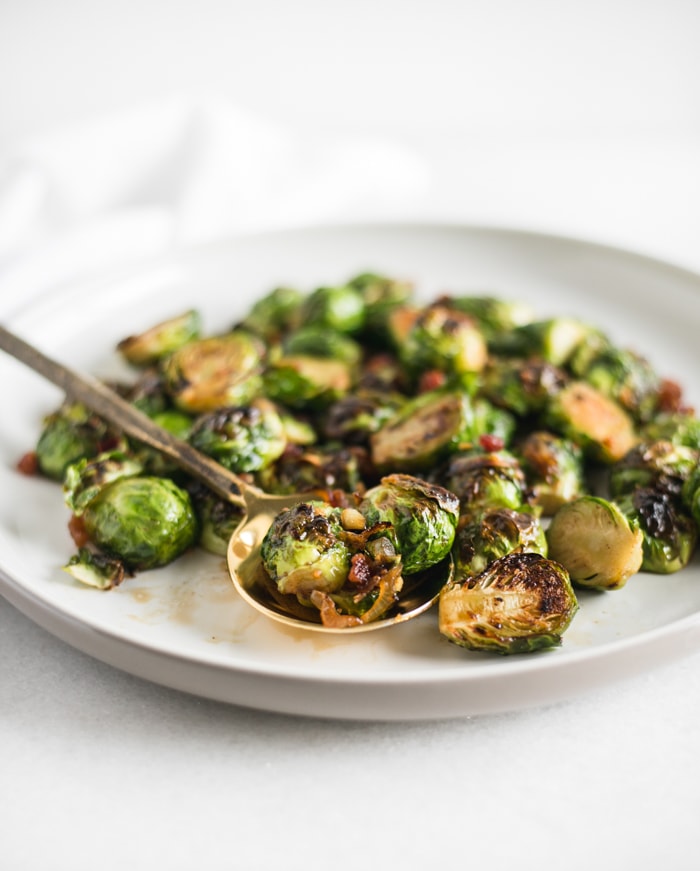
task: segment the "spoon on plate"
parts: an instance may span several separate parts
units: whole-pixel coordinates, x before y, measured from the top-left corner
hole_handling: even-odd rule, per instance
[[[41,375],[129,436],[159,451],[222,498],[243,510],[243,518],[229,540],[227,558],[228,570],[235,588],[244,599],[261,613],[283,624],[318,632],[347,634],[375,630],[406,621],[428,610],[436,600],[441,589],[452,578],[453,566],[449,558],[425,572],[407,577],[397,603],[386,615],[376,621],[340,628],[322,625],[317,609],[299,604],[295,596],[281,594],[265,571],[260,556],[260,544],[276,516],[286,509],[312,498],[311,494],[271,495],[244,481],[212,459],[162,428],[99,380],[78,374],[50,358],[18,336],[0,325],[0,349]]]

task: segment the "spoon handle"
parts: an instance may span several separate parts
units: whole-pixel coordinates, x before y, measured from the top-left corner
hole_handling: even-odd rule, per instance
[[[170,434],[100,381],[80,375],[48,357],[27,342],[0,325],[0,349],[38,373],[127,435],[163,453],[181,468],[205,484],[219,496],[245,510],[248,506],[244,494],[249,487],[232,473],[210,458],[196,450],[192,446]]]

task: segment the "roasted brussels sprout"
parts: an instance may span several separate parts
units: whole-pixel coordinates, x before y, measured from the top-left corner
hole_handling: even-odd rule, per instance
[[[244,517],[243,510],[229,502],[221,499],[205,486],[196,482],[189,482],[187,488],[197,517],[199,532],[198,543],[204,550],[219,556],[226,556],[230,539],[236,529]]]
[[[531,322],[534,318],[534,312],[530,305],[522,302],[501,299],[490,295],[451,295],[442,297],[438,300],[441,304],[458,311],[471,317],[487,337],[502,333]]]
[[[698,528],[692,517],[682,508],[677,497],[655,488],[637,487],[634,491],[618,498],[617,502],[621,510],[630,520],[639,524],[643,534],[643,553],[642,570],[659,574],[668,574],[677,572],[686,566],[694,553],[698,536]]]
[[[117,586],[122,582],[125,576],[125,567],[121,560],[108,557],[98,552],[82,546],[77,554],[73,555],[64,567],[65,571],[82,584],[95,587],[102,590],[107,590]]]
[[[509,410],[520,417],[536,414],[542,411],[556,394],[560,392],[569,379],[563,370],[544,360],[529,358],[525,359],[492,357],[483,372],[480,387],[482,394],[498,406]]]
[[[456,577],[471,577],[479,574],[498,558],[514,552],[534,552],[547,557],[547,545],[544,528],[534,513],[506,508],[488,508],[471,518],[465,517],[465,522],[459,525],[453,549]]]
[[[301,310],[305,295],[299,290],[288,287],[281,286],[274,289],[253,304],[248,313],[239,326],[258,335],[268,342],[274,342],[290,330],[298,326],[301,320]]]
[[[349,286],[360,292],[365,308],[364,328],[372,334],[382,336],[384,335],[389,314],[396,308],[409,303],[413,295],[414,287],[412,282],[398,279],[394,279],[374,273],[368,272],[356,276],[348,282]]]
[[[681,446],[688,447],[700,451],[700,418],[696,417],[694,413],[688,412],[659,413],[651,420],[645,423],[641,431],[642,441],[651,442],[665,440]]]
[[[572,581],[581,586],[606,590],[620,589],[641,568],[643,559],[643,534],[636,519],[629,519],[616,504],[600,497],[585,495],[561,507],[553,517],[546,534],[549,550],[549,557],[561,563],[568,571]]]
[[[315,491],[339,490],[349,493],[362,489],[374,474],[366,449],[361,446],[348,446],[330,445],[303,447],[290,444],[282,456],[272,465],[255,473],[255,482],[266,492],[278,494],[305,493]]]
[[[551,319],[532,321],[518,326],[509,331],[493,336],[490,343],[491,351],[499,355],[521,357],[538,357],[556,366],[563,366],[569,361],[576,350],[591,333],[592,327],[576,319],[568,317],[557,317]]]
[[[383,425],[393,418],[405,403],[404,397],[397,393],[391,394],[377,391],[359,390],[353,394],[346,396],[330,406],[323,415],[320,426],[326,438],[348,444],[368,444],[371,435],[381,429]]]
[[[301,355],[281,357],[271,362],[264,374],[264,393],[272,400],[294,409],[324,408],[349,392],[353,384],[353,367],[341,360]]]
[[[447,488],[459,498],[461,513],[475,515],[488,508],[500,507],[518,509],[526,505],[525,477],[517,458],[506,450],[488,451],[475,449],[454,455],[448,463],[441,479]]]
[[[691,514],[696,524],[700,527],[700,464],[688,475],[683,484],[681,492],[682,501],[684,505]]]
[[[581,450],[575,443],[546,431],[538,431],[531,433],[520,442],[516,452],[525,476],[532,503],[538,506],[545,516],[551,516],[565,503],[583,494],[585,489],[583,457]]]
[[[259,339],[251,333],[243,330],[236,330],[226,335],[204,338],[188,343],[165,359],[163,363],[163,373],[167,390],[178,408],[188,413],[197,414],[215,410],[222,407],[247,404],[259,393],[262,384],[261,374],[264,352],[264,347]]]
[[[410,322],[405,314],[401,315],[407,328],[396,348],[400,359],[411,372],[418,372],[432,368],[454,374],[475,373],[483,369],[487,360],[487,348],[484,336],[471,318],[444,306],[432,305],[415,312]]]
[[[127,337],[118,343],[117,349],[128,362],[137,366],[145,366],[156,362],[189,342],[199,338],[201,333],[202,326],[199,312],[195,310],[189,310],[177,316],[164,321],[139,334]]]
[[[316,590],[327,593],[335,592],[343,586],[350,570],[351,552],[343,537],[344,530],[341,524],[341,509],[319,501],[308,501],[295,506],[279,514],[261,542],[261,557],[266,571],[281,593],[294,594],[302,601],[308,600],[312,591]]]
[[[143,464],[140,459],[120,451],[112,451],[99,454],[93,458],[80,460],[67,468],[63,486],[65,502],[76,516],[80,516],[89,504],[105,486],[121,478],[139,475],[143,472]]]
[[[453,494],[441,487],[411,476],[402,474],[394,474],[382,478],[379,484],[366,493],[359,506],[369,525],[387,522],[390,526],[386,533],[402,560],[404,573],[408,575],[424,570],[438,563],[448,555],[454,541],[458,516],[458,500]]]
[[[545,422],[549,427],[578,444],[589,457],[596,461],[609,464],[621,459],[639,440],[631,419],[621,406],[585,382],[574,381],[559,391],[551,401],[545,412]]]
[[[343,333],[355,333],[363,327],[365,319],[365,305],[360,291],[354,287],[348,285],[319,287],[306,297],[303,303],[301,315],[303,325],[312,325],[322,328],[328,328]]]
[[[112,440],[107,425],[97,416],[85,408],[82,404],[66,401],[59,409],[46,417],[36,447],[36,453],[39,469],[45,476],[61,482],[68,466],[83,458],[93,457],[100,452],[105,442]]]
[[[358,367],[362,356],[362,349],[358,342],[346,334],[318,325],[304,327],[291,333],[285,340],[282,347],[284,356],[303,356],[334,359],[339,360],[352,367]]]
[[[138,476],[118,478],[100,489],[94,497],[83,509],[81,520],[90,542],[107,555],[121,559],[128,569],[139,571],[162,566],[174,560],[194,544],[197,538],[197,521],[189,495],[167,478]]]
[[[281,456],[286,446],[286,432],[282,421],[275,406],[266,399],[258,398],[247,406],[228,407],[202,415],[195,422],[190,433],[189,440],[192,445],[203,453],[216,459],[221,465],[236,473],[254,472],[269,466]]]
[[[567,572],[563,566],[536,553],[511,553],[492,562],[481,574],[450,583],[442,591],[439,598],[439,631],[451,642],[470,649],[506,654],[523,653],[558,646],[578,609],[578,603]]]
[[[474,411],[469,397],[460,390],[430,391],[409,400],[370,437],[371,452],[373,460],[378,469],[411,472],[428,470],[441,458],[457,449],[464,443],[472,443],[477,436],[474,430]]]
[[[143,465],[144,472],[148,474],[171,477],[175,479],[180,479],[184,475],[176,464],[160,452],[141,443],[132,444],[133,451]],[[170,409],[152,414],[153,421],[171,434],[184,441],[188,440],[194,421],[192,416],[174,409]]]
[[[651,366],[646,359],[632,351],[612,347],[608,347],[597,355],[580,374],[581,378],[589,383],[602,393],[615,400],[637,420],[649,420],[655,411],[658,399],[659,379]]]
[[[170,397],[167,391],[164,379],[158,367],[148,367],[139,371],[139,376],[135,382],[129,384],[119,383],[111,385],[116,392],[142,412],[150,417],[166,412],[172,408]]]
[[[651,443],[640,443],[633,448],[619,461],[611,467],[609,477],[609,488],[613,497],[632,492],[637,487],[652,487],[679,496],[684,482],[694,470],[700,461],[700,451],[680,445],[676,445],[669,441],[658,441]]]

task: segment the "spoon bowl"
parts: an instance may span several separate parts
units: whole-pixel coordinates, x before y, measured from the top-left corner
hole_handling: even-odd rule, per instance
[[[442,587],[453,577],[453,563],[449,557],[429,570],[404,579],[404,586],[396,604],[386,615],[375,621],[341,628],[322,625],[318,610],[300,605],[295,596],[279,593],[264,569],[260,556],[260,545],[275,517],[284,510],[315,497],[309,493],[282,495],[268,494],[243,480],[206,455],[162,428],[100,381],[78,374],[47,356],[0,324],[0,349],[41,375],[128,436],[162,453],[182,469],[207,486],[221,498],[243,510],[244,515],[228,544],[227,563],[232,582],[243,599],[266,616],[284,624],[318,632],[347,634],[380,629],[408,620],[426,611],[436,600]]]

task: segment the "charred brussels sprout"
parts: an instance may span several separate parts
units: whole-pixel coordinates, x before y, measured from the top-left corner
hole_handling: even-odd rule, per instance
[[[672,413],[660,413],[644,425],[641,432],[643,440],[649,442],[664,440],[670,441],[677,445],[691,448],[700,451],[700,419],[690,412],[674,412]]]
[[[435,369],[454,374],[476,373],[483,369],[487,360],[487,349],[484,336],[471,318],[445,306],[433,305],[416,311],[410,324],[404,313],[407,329],[397,347],[397,352],[404,365],[413,372],[421,372],[427,369]]]
[[[484,509],[500,507],[515,509],[523,507],[526,502],[525,485],[525,477],[517,458],[507,451],[486,451],[475,449],[468,452],[455,455],[448,464],[442,478],[447,488],[459,498],[462,514],[476,515]]]
[[[658,574],[668,574],[677,572],[686,566],[694,553],[698,535],[698,529],[693,519],[671,494],[652,488],[637,487],[634,491],[618,498],[617,503],[625,515],[633,522],[637,522],[643,533],[643,553],[642,570]]]
[[[455,451],[465,442],[471,443],[476,435],[474,431],[474,410],[469,397],[460,391],[440,390],[427,392],[406,402],[370,439],[372,458],[378,469],[412,472],[428,470],[445,455]]]
[[[440,302],[448,307],[456,310],[471,317],[477,324],[486,337],[490,337],[513,329],[531,322],[534,318],[533,309],[527,304],[522,302],[506,300],[487,295],[459,296],[444,296]]]
[[[532,499],[533,504],[539,506],[543,514],[549,516],[564,504],[583,494],[585,489],[583,457],[581,450],[575,443],[545,431],[535,431],[528,435],[519,445],[517,451]]]
[[[137,458],[119,451],[103,452],[92,459],[83,459],[67,468],[63,486],[65,502],[76,516],[80,516],[92,500],[110,483],[124,477],[131,477],[141,474],[143,470],[143,463]]]
[[[323,417],[321,425],[326,438],[350,444],[368,444],[371,435],[380,430],[385,423],[392,419],[405,402],[404,398],[398,394],[392,394],[362,390],[341,399],[329,407]]]
[[[492,508],[484,511],[460,525],[455,539],[454,552],[456,577],[471,577],[479,574],[497,559],[513,552],[533,552],[547,557],[547,545],[544,529],[536,515],[525,511],[518,511],[508,508]]]
[[[240,325],[244,329],[256,334],[269,342],[277,341],[281,336],[298,325],[301,318],[301,309],[305,296],[301,291],[293,288],[281,286],[274,289],[254,304]]]
[[[236,506],[219,498],[203,485],[196,483],[190,483],[187,488],[190,495],[198,522],[199,532],[198,544],[205,550],[218,556],[226,556],[230,539],[236,529],[244,517],[244,512]]]
[[[288,355],[271,362],[264,374],[264,391],[269,398],[293,409],[323,408],[347,394],[353,384],[353,367],[341,360],[301,355]]]
[[[590,326],[574,318],[559,317],[529,322],[492,338],[490,347],[493,352],[500,355],[522,357],[538,357],[556,366],[563,366],[569,361],[576,350],[586,339],[593,330]]]
[[[495,358],[490,359],[482,375],[481,392],[493,403],[512,412],[521,417],[540,413],[562,389],[569,379],[563,370],[541,359]]]
[[[183,411],[194,414],[203,413],[227,406],[248,404],[259,392],[261,387],[261,369],[263,360],[264,348],[259,339],[249,332],[237,330],[223,336],[210,337],[191,342],[171,354],[163,363],[163,374],[168,392],[176,406]]]
[[[377,486],[367,491],[359,506],[369,525],[387,522],[392,528],[386,532],[403,562],[404,573],[408,575],[421,571],[439,562],[449,554],[454,540],[458,515],[458,501],[454,495],[440,486],[433,485],[409,475],[395,474],[384,477]]]
[[[282,594],[295,594],[302,602],[315,590],[327,593],[336,592],[345,584],[350,568],[351,553],[344,540],[340,509],[319,501],[308,501],[291,508],[278,515],[263,540],[261,546],[261,557],[266,571]]]
[[[494,561],[479,575],[448,584],[439,595],[439,630],[449,641],[469,649],[506,654],[524,653],[558,646],[578,609],[578,603],[566,569],[558,563],[535,553],[512,553]]]
[[[256,483],[266,492],[278,494],[306,493],[313,491],[341,490],[349,494],[363,488],[371,472],[367,451],[361,446],[318,445],[305,448],[291,444],[279,459],[272,465],[255,473]]]
[[[305,356],[334,359],[339,360],[353,367],[358,366],[362,356],[361,346],[351,337],[340,332],[316,325],[301,328],[290,334],[283,344],[283,352],[285,356]]]
[[[71,557],[63,569],[76,580],[85,585],[95,587],[102,590],[107,590],[117,586],[122,582],[125,576],[125,568],[121,560],[108,557],[84,547]]]
[[[356,288],[348,285],[320,287],[313,291],[304,301],[301,314],[302,324],[306,326],[311,325],[322,328],[328,328],[343,333],[353,333],[361,329],[364,324],[365,314],[365,307],[362,295]]]
[[[550,558],[560,562],[568,571],[572,581],[581,586],[607,590],[619,589],[641,568],[643,559],[643,534],[636,519],[629,519],[615,503],[593,496],[584,496],[565,505],[555,514],[547,531],[547,537]]]
[[[700,453],[694,449],[674,444],[669,441],[659,441],[651,443],[642,443],[634,447],[617,463],[610,470],[609,481],[610,491],[613,497],[633,492],[636,487],[652,487],[676,495],[680,494],[684,482],[696,468],[700,459]]]
[[[109,438],[107,425],[99,418],[79,403],[65,402],[60,409],[46,417],[36,447],[36,452],[39,469],[44,475],[61,482],[68,466],[83,458],[94,457]]]
[[[585,382],[576,381],[569,384],[556,394],[545,411],[545,422],[551,428],[581,446],[585,454],[595,461],[610,464],[620,459],[637,443],[638,439],[632,420],[620,405]]]
[[[201,318],[197,310],[190,310],[182,314],[162,322],[139,334],[128,337],[118,343],[117,349],[128,362],[137,366],[145,366],[156,362],[189,342],[199,338],[201,331]]]
[[[195,543],[197,536],[197,522],[189,495],[169,479],[141,476],[120,478],[104,486],[86,506],[81,516],[89,540],[107,555],[121,559],[128,568],[136,571],[150,569],[170,563]]]
[[[413,284],[408,281],[394,279],[373,273],[367,272],[354,277],[348,284],[360,293],[364,304],[365,312],[365,328],[374,334],[383,335],[385,331],[388,318],[390,314],[395,308],[407,304],[412,298],[414,289]]]
[[[659,379],[647,360],[632,351],[609,347],[596,356],[580,374],[581,377],[605,395],[615,400],[637,420],[648,420],[654,413],[658,399]]]
[[[220,464],[232,471],[238,473],[258,471],[269,466],[282,455],[286,446],[286,435],[283,423],[274,405],[265,399],[256,399],[248,406],[228,407],[200,416],[191,429],[189,440],[194,447],[217,460]]]

